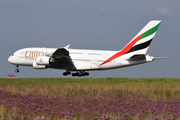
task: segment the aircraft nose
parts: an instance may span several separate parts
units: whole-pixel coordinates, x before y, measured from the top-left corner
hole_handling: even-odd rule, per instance
[[[10,63],[14,63],[11,61],[13,61],[13,57],[11,55],[8,59],[9,64]]]

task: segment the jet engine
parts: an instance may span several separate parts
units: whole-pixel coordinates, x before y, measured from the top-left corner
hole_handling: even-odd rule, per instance
[[[50,60],[51,58],[47,56],[38,56],[34,62],[33,63],[33,67],[36,69],[46,69],[48,65],[49,67],[50,64]]]
[[[51,58],[47,56],[38,56],[36,59],[36,63],[39,65],[50,65],[50,60]]]
[[[39,65],[36,63],[36,59],[33,63],[33,68],[38,69],[45,69],[48,68],[44,65]]]

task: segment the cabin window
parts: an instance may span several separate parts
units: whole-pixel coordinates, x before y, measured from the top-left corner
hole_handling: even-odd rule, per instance
[[[82,53],[78,53],[72,52],[69,54],[84,54]]]
[[[72,60],[79,61],[90,61],[92,60],[86,59],[74,59]]]
[[[104,62],[106,60],[97,60],[97,62]]]
[[[88,53],[88,55],[101,55],[103,54],[97,53]]]

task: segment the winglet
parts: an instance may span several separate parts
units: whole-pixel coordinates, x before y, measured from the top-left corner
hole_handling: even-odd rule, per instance
[[[70,50],[69,49],[70,44],[64,47],[66,50]]]

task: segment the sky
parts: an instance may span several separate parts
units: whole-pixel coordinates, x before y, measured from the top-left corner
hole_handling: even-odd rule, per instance
[[[126,78],[180,78],[180,74],[179,70],[180,66],[180,57],[179,53],[180,49],[180,8],[180,1],[176,0],[120,0],[44,0],[0,0],[0,52],[1,56],[0,65],[0,78],[6,78],[8,74],[12,75],[16,75],[17,78],[43,78],[48,77],[53,78],[60,77],[64,77],[62,74],[65,70],[44,69],[46,70],[37,70],[32,67],[19,66],[20,72],[15,74],[15,66],[7,62],[9,56],[19,49],[29,47],[46,47],[55,48],[64,47],[70,44],[70,49],[84,49],[107,50],[121,50],[144,26],[151,20],[163,20],[146,54],[156,57],[171,57],[168,59],[163,59],[144,64],[128,67],[110,70],[100,71],[89,71],[90,75],[87,77],[98,78],[107,78],[111,77]]]

